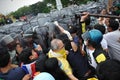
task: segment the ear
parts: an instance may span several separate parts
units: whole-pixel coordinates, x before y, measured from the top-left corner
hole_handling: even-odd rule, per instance
[[[29,59],[32,60],[33,58],[32,54],[30,57],[29,55]]]

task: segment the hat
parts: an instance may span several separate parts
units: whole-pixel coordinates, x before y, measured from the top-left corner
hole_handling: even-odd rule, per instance
[[[2,39],[2,40],[6,45],[14,41],[14,39],[9,35],[5,35]]]
[[[117,4],[114,6],[120,8],[120,4]]]
[[[53,76],[49,73],[45,72],[43,72],[41,73],[36,76],[35,76],[33,80],[55,80]]]
[[[86,31],[86,32],[82,34],[82,38],[85,40],[89,40],[88,39],[96,43],[100,43],[103,37],[102,33],[98,30],[96,29],[92,29],[94,30]]]

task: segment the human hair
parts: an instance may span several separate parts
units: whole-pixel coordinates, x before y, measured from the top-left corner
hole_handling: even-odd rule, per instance
[[[52,50],[56,50],[59,49],[59,42],[62,40],[58,39],[53,39],[51,42],[51,48]]]
[[[8,48],[2,47],[0,49],[0,68],[3,68],[7,66],[10,60],[10,55],[7,49]]]
[[[102,34],[105,34],[105,26],[99,24],[95,24],[97,25],[94,25],[94,29],[96,29],[100,31],[101,31]]]
[[[95,41],[88,40],[88,46],[93,46],[91,47],[98,49],[96,48],[101,48],[101,44],[99,43],[93,42]]]
[[[117,30],[119,28],[119,24],[116,20],[112,19],[110,19],[109,22],[109,27],[112,28],[113,31]]]
[[[44,54],[40,54],[40,55],[36,61],[35,65],[36,69],[36,71],[45,72],[45,62],[48,58],[48,56]]]
[[[65,48],[65,49],[69,51],[72,47],[70,41],[67,36],[67,35],[63,33],[61,34],[56,35],[56,38],[62,40],[63,44],[64,42]]]
[[[85,20],[85,24],[88,25],[90,25],[91,20],[90,17],[87,17]]]
[[[31,61],[29,57],[32,55],[32,48],[27,48],[23,49],[24,50],[20,53],[19,57],[19,60],[25,64],[29,64]]]
[[[98,65],[96,69],[97,71],[97,73],[99,80],[119,80],[120,78],[120,61],[109,59],[111,60],[107,60],[103,62],[102,62]]]
[[[45,65],[46,72],[49,72],[55,79],[56,80],[67,80],[68,78],[68,77],[65,73],[60,67],[61,63],[59,62],[58,62],[57,58],[50,58],[46,60]]]

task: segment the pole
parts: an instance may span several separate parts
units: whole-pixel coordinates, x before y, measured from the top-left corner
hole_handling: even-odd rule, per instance
[[[100,17],[111,18],[115,18],[120,19],[120,16],[108,15],[95,14],[89,14],[89,16]],[[80,13],[76,15],[79,15],[77,16],[81,15],[81,16],[86,14]]]

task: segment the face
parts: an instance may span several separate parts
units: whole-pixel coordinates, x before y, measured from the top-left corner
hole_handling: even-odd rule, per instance
[[[109,26],[109,22],[110,18],[105,18],[105,22],[106,26]]]
[[[58,45],[59,43],[59,49],[57,50],[60,50],[64,48],[64,45],[62,41],[59,41]]]
[[[58,44],[59,46],[59,50],[58,48],[57,53],[61,54],[65,59],[66,57],[66,53],[67,55],[63,42],[61,40]]]
[[[23,48],[20,44],[17,44],[16,47],[16,51],[20,54],[22,52]]]
[[[32,59],[37,59],[38,57],[38,55],[36,51],[32,50],[31,60]]]
[[[88,46],[87,45],[87,40],[84,40],[84,45]]]
[[[101,12],[101,14],[106,15],[107,13],[106,9],[103,9]]]
[[[112,31],[111,27],[107,27],[107,31],[110,32]]]

